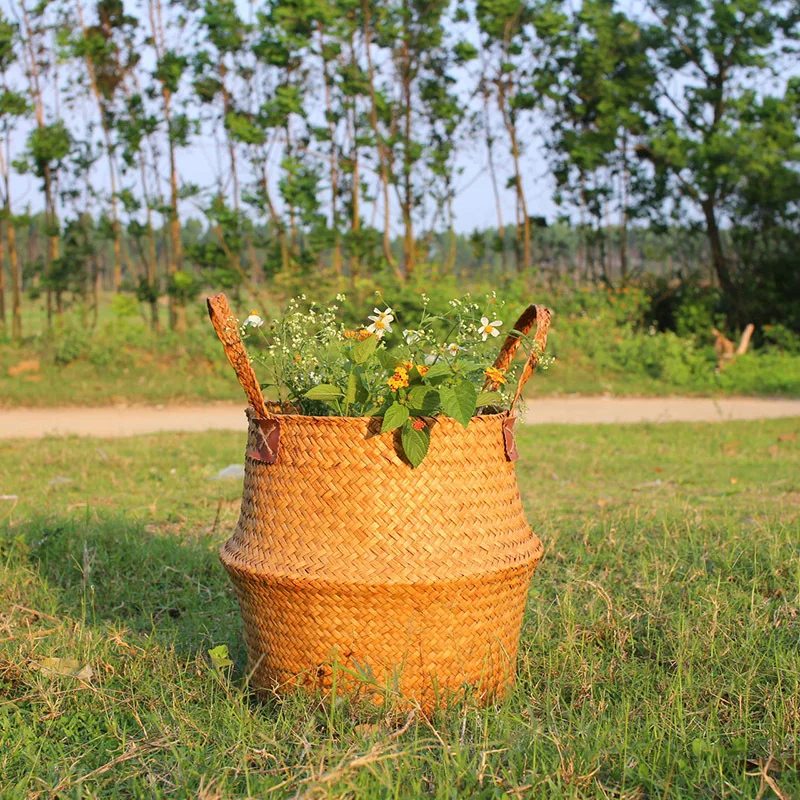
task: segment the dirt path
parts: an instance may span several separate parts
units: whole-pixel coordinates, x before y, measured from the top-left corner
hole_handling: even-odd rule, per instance
[[[245,418],[241,404],[215,404],[183,407],[123,407],[24,409],[0,410],[0,438],[37,438],[47,435],[91,435],[101,437],[117,437],[167,431],[245,430]],[[526,422],[531,423],[558,423],[577,424],[691,421],[715,421],[787,417],[800,417],[800,400],[781,400],[750,398],[709,399],[705,398],[632,398],[569,397],[534,399],[530,401]]]

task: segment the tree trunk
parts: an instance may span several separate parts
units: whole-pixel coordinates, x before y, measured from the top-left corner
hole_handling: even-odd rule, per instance
[[[391,252],[390,225],[391,209],[389,191],[388,156],[384,142],[380,133],[377,112],[377,102],[375,86],[374,66],[371,51],[371,19],[369,7],[369,0],[365,0],[362,5],[365,23],[365,35],[368,70],[368,80],[371,100],[370,117],[371,125],[376,138],[380,171],[380,179],[383,189],[384,219],[383,244],[384,256],[388,263],[399,277],[403,277]]]
[[[506,89],[502,77],[497,81],[498,95],[498,103],[509,137],[514,168],[515,184],[518,206],[518,218],[521,217],[522,229],[522,258],[521,269],[526,272],[530,266],[531,258],[531,243],[530,220],[528,213],[526,197],[523,186],[520,165],[520,153],[516,125],[507,107],[506,96]],[[520,235],[517,230],[517,239]]]
[[[360,169],[358,149],[354,142],[354,150],[352,180],[353,184],[352,189],[352,212],[351,231],[356,237],[360,229]],[[359,271],[358,243],[356,240],[356,251],[352,254],[350,262],[350,269],[351,277],[355,278]]]
[[[99,314],[101,279],[101,271],[98,265],[98,258],[96,252],[90,258],[92,273],[92,290],[93,314],[92,329],[96,328],[98,322]]]
[[[452,203],[452,193],[450,193],[447,199],[448,223],[448,250],[443,270],[443,274],[450,274],[454,269],[456,261],[457,251],[457,239],[454,227],[454,219]]]
[[[281,272],[287,273],[289,266],[289,252],[285,234],[284,224],[278,213],[273,201],[271,195],[267,170],[267,161],[265,156],[262,165],[262,177],[261,182],[271,221],[278,239],[281,255]]]
[[[623,285],[627,282],[628,266],[628,255],[627,251],[628,235],[627,225],[628,221],[628,209],[627,205],[629,196],[630,172],[628,168],[627,151],[628,146],[627,131],[623,131],[622,156],[623,165],[622,170],[621,199],[620,242],[620,265],[621,281]]]
[[[412,142],[412,121],[411,117],[412,105],[411,69],[407,35],[404,30],[403,50],[402,90],[404,109],[404,130],[403,134],[404,162],[403,218],[404,222],[404,280],[409,281],[415,268],[416,254],[416,246],[413,225],[413,203],[414,199],[411,172],[412,164],[409,153]]]
[[[506,259],[505,238],[500,195],[494,161],[494,140],[491,134],[489,115],[489,96],[488,85],[482,82],[484,128],[486,141],[489,171],[494,195],[499,239],[502,245],[500,252],[502,274],[506,275]]]
[[[122,279],[122,262],[117,195],[116,173],[111,142],[110,127],[96,79],[94,65],[88,47],[85,54],[85,59],[91,87],[99,111],[104,138],[108,162],[111,187],[113,239],[114,264],[113,277],[113,291],[119,291]],[[87,36],[81,1],[77,0],[76,5],[79,22],[83,36]]]
[[[322,23],[318,23],[318,28],[320,48],[320,53],[323,60],[323,75],[325,90],[325,101],[328,120],[328,131],[330,139],[329,168],[329,177],[331,189],[331,221],[333,237],[333,268],[336,275],[340,277],[342,272],[341,243],[338,213],[339,185],[338,175],[339,155],[335,140],[336,128],[333,114],[331,85],[332,81],[328,68],[328,62],[322,54],[324,49],[324,40]]]
[[[5,232],[9,258],[12,301],[12,341],[19,342],[22,338],[22,322],[21,303],[22,287],[16,243],[16,232],[8,205],[5,206],[8,213],[6,221]]]
[[[6,330],[6,300],[5,296],[6,292],[5,281],[5,247],[3,233],[4,221],[0,219],[0,329],[4,334]]]
[[[172,276],[182,268],[182,248],[180,224],[178,213],[178,180],[175,147],[169,133],[171,118],[170,96],[168,90],[165,90],[165,115],[169,139],[170,189],[170,219],[169,223],[171,250],[167,268],[168,276]],[[169,301],[171,326],[180,333],[185,332],[185,309],[182,302],[178,302],[178,298],[171,295]]]
[[[737,323],[740,311],[738,290],[732,279],[721,241],[721,236],[716,216],[716,210],[714,197],[704,199],[701,204],[706,222],[707,235],[711,252],[712,264],[722,290],[731,307],[733,314],[732,322]]]
[[[151,298],[149,302],[151,317],[151,327],[154,332],[160,332],[160,324],[157,291],[156,289],[158,281],[157,268],[157,256],[155,239],[155,235],[152,224],[152,214],[148,204],[147,213],[148,255],[146,269],[147,267],[147,281],[151,294]]]
[[[225,129],[231,173],[233,204],[235,210],[238,212],[240,207],[239,196],[240,198],[238,171],[235,146],[235,143],[226,125]],[[223,103],[223,119],[226,120],[231,108],[230,95],[225,81],[227,73],[227,68],[220,55],[220,62],[218,68],[218,72],[220,80]]]
[[[351,280],[355,280],[360,268],[358,250],[359,246],[357,235],[360,229],[360,156],[357,138],[358,128],[358,110],[354,98],[349,121],[349,134],[352,145],[352,170],[351,174],[352,186],[351,230],[356,246],[355,252],[352,253],[350,261],[350,272]],[[350,40],[350,60],[352,66],[357,64],[352,34]]]

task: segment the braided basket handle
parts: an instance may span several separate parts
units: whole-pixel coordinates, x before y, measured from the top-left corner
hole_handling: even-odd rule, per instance
[[[504,373],[508,370],[521,343],[521,338],[529,333],[535,324],[534,346],[526,362],[519,380],[516,391],[510,407],[510,413],[513,411],[520,398],[525,385],[533,373],[546,346],[548,332],[551,319],[551,311],[543,306],[531,304],[522,314],[507,337],[494,363],[494,368]],[[500,387],[498,382],[487,379],[483,390],[490,391],[495,391]]]
[[[258,381],[247,354],[239,332],[239,324],[232,312],[224,293],[207,297],[207,305],[210,319],[221,342],[229,362],[233,368],[251,406],[259,417],[267,418],[271,416],[266,404]]]

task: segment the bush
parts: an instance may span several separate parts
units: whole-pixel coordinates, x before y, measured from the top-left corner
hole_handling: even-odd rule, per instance
[[[766,395],[800,396],[800,355],[793,355],[772,351],[750,353],[739,357],[731,364],[725,368],[719,376],[719,385],[726,390],[743,394]]]
[[[114,316],[120,319],[133,318],[139,316],[139,304],[137,298],[128,294],[116,294],[112,299],[111,306]]]
[[[84,327],[68,321],[60,333],[55,335],[53,356],[55,363],[62,366],[87,356],[91,348],[91,340],[88,332]]]
[[[800,336],[782,324],[776,324],[774,325],[765,325],[762,330],[762,333],[767,349],[794,354],[800,355]]]

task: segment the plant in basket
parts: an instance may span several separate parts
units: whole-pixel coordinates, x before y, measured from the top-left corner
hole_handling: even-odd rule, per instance
[[[450,301],[447,310],[431,310],[425,295],[420,318],[404,321],[392,307],[380,301],[364,319],[362,326],[350,329],[337,320],[338,305],[321,306],[302,297],[291,299],[282,316],[268,324],[254,311],[242,322],[240,331],[252,360],[261,366],[267,379],[260,387],[273,391],[281,408],[309,416],[382,417],[381,434],[399,429],[402,449],[411,466],[418,467],[428,452],[431,426],[439,416],[456,419],[465,429],[473,416],[509,409],[517,400],[510,389],[519,370],[503,352],[498,359],[495,341],[503,332],[541,363],[541,342],[504,322],[503,303],[490,294],[481,305],[468,295]]]

